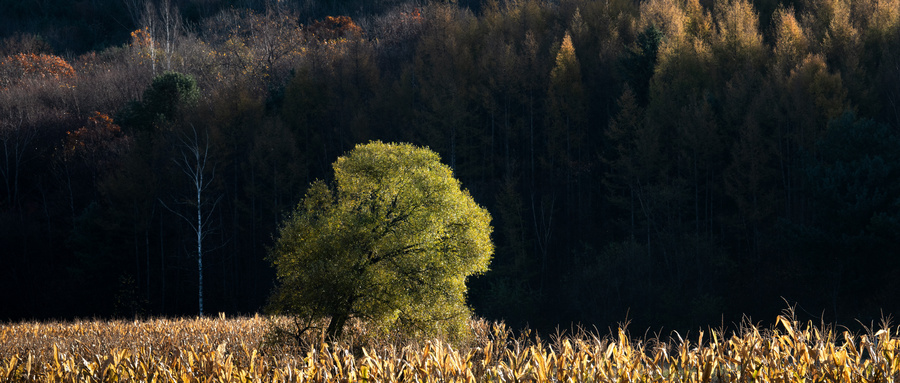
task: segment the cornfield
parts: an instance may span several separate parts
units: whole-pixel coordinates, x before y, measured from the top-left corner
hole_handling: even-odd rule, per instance
[[[748,324],[727,335],[722,330],[702,332],[693,340],[683,339],[676,333],[670,341],[632,339],[625,330],[605,336],[583,331],[542,340],[539,336],[515,335],[503,324],[471,320],[472,338],[453,344],[437,339],[423,340],[366,336],[364,324],[355,323],[356,338],[328,344],[312,337],[306,344],[297,346],[274,345],[264,342],[271,323],[265,318],[212,318],[133,321],[2,324],[0,328],[0,379],[4,382],[799,382],[891,382],[900,377],[899,339],[887,324],[859,335],[825,326],[802,325],[788,315],[777,317],[777,327],[762,329]]]

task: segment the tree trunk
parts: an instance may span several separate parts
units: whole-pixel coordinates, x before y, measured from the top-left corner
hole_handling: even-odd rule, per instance
[[[202,247],[203,233],[202,204],[201,194],[202,190],[202,173],[200,173],[200,181],[197,185],[196,189],[197,207],[197,222],[196,229],[197,250],[198,272],[198,280],[199,290],[198,292],[199,314],[202,318],[204,313],[203,306],[203,269],[202,260],[203,254]],[[202,169],[200,166],[198,159],[198,168]]]
[[[161,292],[161,307],[160,311],[164,313],[166,308],[166,272],[165,263],[164,240],[164,224],[163,216],[162,213],[159,220],[160,224],[159,236],[160,240],[159,250],[161,270],[160,273],[161,281],[160,286],[161,284],[160,294]]]
[[[209,220],[222,196],[210,202],[208,197],[204,198],[203,192],[208,189],[215,175],[215,165],[211,165],[211,172],[208,167],[209,145],[209,138],[207,132],[206,143],[201,145],[198,134],[192,126],[193,139],[182,139],[182,160],[175,160],[181,169],[188,177],[192,185],[195,201],[195,210],[188,215],[168,207],[161,199],[160,201],[165,207],[188,223],[194,231],[196,238],[198,277],[198,301],[199,315],[203,317],[203,241],[208,233]],[[211,175],[205,179],[205,174],[209,170]],[[196,218],[190,217],[192,213],[196,213]]]
[[[347,320],[349,319],[349,315],[345,314],[337,314],[332,317],[330,321],[329,326],[326,331],[326,335],[328,339],[332,340],[336,340],[341,336],[342,332]]]

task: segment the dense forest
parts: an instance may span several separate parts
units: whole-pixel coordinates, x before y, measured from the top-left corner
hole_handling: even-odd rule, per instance
[[[197,315],[198,277],[202,277],[206,312],[251,313],[260,310],[272,290],[275,274],[265,257],[279,226],[313,180],[331,177],[331,163],[361,142],[410,142],[436,150],[477,202],[492,212],[496,253],[489,272],[470,281],[469,301],[479,316],[542,329],[581,323],[602,328],[629,319],[636,328],[691,328],[740,322],[742,315],[770,319],[789,302],[811,318],[849,323],[900,313],[900,78],[900,0],[460,0],[455,2],[196,0],[43,0],[0,4],[0,319]]]

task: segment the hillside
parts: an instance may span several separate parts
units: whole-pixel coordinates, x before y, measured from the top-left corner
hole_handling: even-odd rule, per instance
[[[732,0],[487,1],[445,3],[262,2],[172,1],[83,1],[3,2],[0,50],[0,284],[0,291],[16,291],[0,305],[0,319],[195,314],[198,291],[197,236],[204,242],[204,295],[210,312],[250,313],[259,311],[273,287],[273,272],[265,256],[278,226],[313,180],[328,178],[335,158],[370,140],[411,143],[436,150],[472,196],[492,213],[496,254],[489,273],[470,281],[469,301],[479,316],[547,330],[574,322],[606,327],[627,318],[637,327],[688,329],[740,322],[743,315],[773,319],[788,300],[806,320],[852,323],[899,312],[900,235],[900,20],[899,0],[801,0],[788,2]],[[203,195],[198,197],[182,160],[193,149],[208,159]],[[209,219],[202,237],[182,216],[199,212]]]

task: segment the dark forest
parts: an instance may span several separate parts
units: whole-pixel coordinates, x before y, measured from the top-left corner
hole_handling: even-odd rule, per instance
[[[413,143],[437,151],[471,195],[492,214],[496,252],[489,272],[469,281],[469,301],[478,316],[548,331],[578,323],[603,329],[628,320],[635,329],[693,329],[774,317],[790,303],[806,318],[846,324],[871,322],[900,312],[900,128],[900,0],[523,0],[395,1],[43,0],[0,2],[0,314],[0,320],[132,317],[196,315],[200,251],[206,313],[248,314],[259,311],[274,287],[274,271],[265,257],[280,224],[314,180],[331,177],[331,163],[358,144],[375,140]]]

